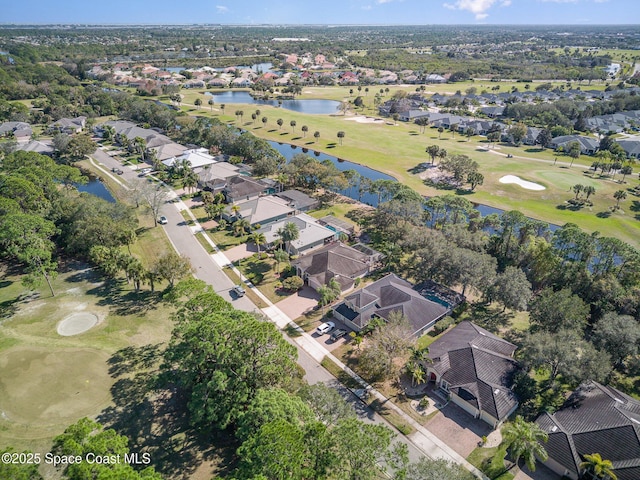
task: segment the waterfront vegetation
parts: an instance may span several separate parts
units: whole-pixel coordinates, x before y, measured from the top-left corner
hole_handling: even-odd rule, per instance
[[[623,180],[594,172],[591,156],[572,157],[536,147],[489,143],[485,137],[442,132],[378,114],[375,102],[416,91],[417,85],[380,87],[296,86],[300,99],[339,100],[342,110],[332,115],[309,115],[271,106],[210,103],[203,89],[153,89],[118,87],[86,78],[87,60],[138,47],[72,41],[61,50],[59,40],[75,33],[43,33],[39,49],[21,41],[14,45],[4,29],[0,38],[13,57],[0,56],[0,120],[31,121],[36,137],[49,139],[47,125],[65,116],[88,115],[90,124],[108,119],[126,119],[147,127],[161,128],[179,142],[199,144],[214,128],[219,136],[208,145],[253,165],[256,176],[292,176],[281,183],[315,194],[322,188],[322,205],[312,216],[333,215],[351,221],[384,256],[380,269],[358,286],[391,271],[415,283],[432,280],[468,295],[466,302],[439,324],[440,331],[468,319],[516,343],[521,370],[514,386],[527,421],[560,407],[569,391],[588,378],[606,383],[640,399],[638,297],[639,253],[640,239],[637,171]],[[0,428],[0,447],[75,454],[106,438],[109,449],[152,452],[153,467],[167,477],[263,478],[277,470],[279,478],[343,477],[380,478],[392,464],[394,472],[407,464],[407,452],[387,427],[360,423],[335,390],[304,385],[295,350],[262,315],[238,311],[202,282],[189,278],[189,264],[173,252],[162,229],[154,228],[158,215],[138,207],[114,179],[105,178],[117,205],[76,193],[73,185],[84,180],[72,164],[99,175],[92,160],[81,160],[96,147],[88,135],[55,136],[55,161],[32,153],[12,153],[13,139],[2,141],[0,176],[0,244],[3,264],[0,286],[0,362],[3,368]],[[635,51],[602,50],[599,56],[584,58],[582,52],[539,50],[519,74],[533,77],[498,81],[521,62],[513,58],[488,63],[484,52],[431,53],[423,58],[414,47],[376,49],[344,27],[338,30],[353,44],[326,47],[356,68],[398,65],[447,66],[453,83],[425,86],[422,92],[509,91],[536,88],[534,78],[551,78],[550,88],[612,89],[601,68],[613,59],[624,61],[627,74]],[[422,358],[441,332],[410,340],[401,314],[387,324],[375,323],[337,348],[333,353],[421,424],[431,420],[417,415],[401,388],[409,363]],[[356,207],[334,194],[350,183],[334,166],[298,157],[285,170],[282,156],[262,143],[238,137],[225,123],[259,137],[333,155],[393,175],[401,189],[383,184],[378,209]],[[293,295],[281,284],[296,277],[281,254],[270,252],[233,263],[272,303]],[[435,187],[422,177],[434,168],[425,150],[431,144],[476,163],[484,182]],[[507,480],[513,475],[503,472],[507,445],[473,451],[470,462]],[[245,243],[251,236],[223,224],[196,236],[211,254],[207,234],[222,250]],[[214,60],[229,66],[239,59],[279,61],[279,53],[248,45],[236,36],[237,55]],[[61,322],[77,312],[93,315],[98,323],[81,335],[65,337],[56,332]],[[366,401],[404,435],[415,431],[400,414],[370,397]],[[172,186],[192,190],[198,183],[185,167],[158,172]],[[320,305],[297,319],[300,327],[309,332],[329,316]],[[348,387],[362,387],[327,357],[321,364]],[[475,218],[471,201],[506,210],[502,217]],[[125,165],[140,163],[145,144],[136,139],[121,159]],[[536,192],[499,180],[510,174],[546,188]],[[487,31],[470,26],[451,37],[471,41]],[[191,211],[200,224],[212,219],[204,206]],[[543,29],[535,32],[544,42],[559,42],[557,36]],[[314,29],[309,49],[328,45]],[[589,187],[591,205],[571,205]],[[246,296],[260,309],[267,305],[249,288]],[[81,418],[94,417],[126,438]],[[268,39],[275,31],[259,26],[254,34]],[[535,220],[563,225],[554,234]],[[232,268],[226,270],[233,283],[243,283]],[[82,475],[71,467],[62,473],[69,478]],[[415,42],[432,37],[418,28]],[[62,475],[43,466],[44,477]],[[496,81],[469,80],[491,74]],[[581,33],[570,40],[587,44]],[[192,217],[184,211],[185,224],[193,225]],[[120,472],[133,479],[144,473]],[[158,99],[179,111],[151,102]],[[148,39],[157,51],[158,39]],[[436,466],[423,461],[425,471]]]
[[[619,184],[618,179],[594,175],[590,168],[594,158],[583,154],[569,167],[572,158],[548,149],[526,146],[517,147],[507,144],[490,145],[485,137],[475,136],[470,139],[447,132],[440,136],[435,128],[428,128],[421,134],[417,125],[404,122],[393,123],[387,118],[377,123],[360,123],[354,120],[367,115],[328,116],[308,115],[268,106],[260,106],[263,115],[270,119],[266,126],[245,122],[219,111],[209,112],[202,111],[201,115],[215,117],[248,130],[258,137],[279,142],[283,142],[318,151],[370,167],[390,175],[421,194],[432,196],[449,192],[426,185],[415,172],[420,170],[419,165],[431,161],[425,151],[426,146],[434,144],[446,149],[448,153],[468,155],[479,164],[479,170],[484,176],[484,184],[473,191],[463,191],[464,196],[471,201],[506,210],[518,210],[530,217],[559,225],[573,223],[590,232],[605,232],[635,246],[640,246],[638,234],[637,201],[632,199],[622,210],[611,211],[617,202],[613,195],[617,190],[633,188],[638,182],[637,175],[629,176],[626,184]],[[565,202],[573,197],[569,187],[579,183],[593,185],[598,190],[593,199],[594,207],[577,210],[566,207]],[[294,120],[299,125],[308,125],[311,131],[320,131],[321,135],[318,141],[308,136],[304,138],[300,132],[293,133],[288,129],[280,130],[275,122],[281,117],[286,125]],[[545,186],[544,191],[530,191],[515,185],[502,184],[498,180],[506,175],[514,175]],[[345,131],[344,145],[338,145],[337,131]],[[255,105],[238,105],[234,107],[250,112]],[[188,103],[194,93],[190,92],[184,102]],[[188,112],[191,107],[183,106],[183,110]]]

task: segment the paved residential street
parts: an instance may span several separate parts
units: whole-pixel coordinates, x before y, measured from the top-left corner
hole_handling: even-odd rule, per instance
[[[193,231],[200,228],[196,221],[196,227],[188,226],[179,210],[186,207],[178,202],[164,204],[160,213],[168,218],[168,224],[156,228],[164,228],[169,240],[178,252],[187,256],[195,269],[195,276],[213,286],[214,290],[232,303],[235,308],[247,311],[260,311],[248,297],[236,298],[230,291],[234,284],[221,269],[230,263],[222,251],[210,256],[195,237]],[[340,382],[319,364],[325,356],[329,356],[340,366],[346,368],[327,350],[306,332],[301,332],[300,336],[294,338],[284,337],[298,349],[298,362],[306,372],[305,379],[311,384],[322,382],[338,390],[341,394],[354,408],[362,420],[385,425],[395,430],[386,420],[368,407]],[[399,434],[397,439],[408,446],[410,461],[417,461],[420,457],[443,458],[462,464],[481,478],[485,478],[463,458],[376,391],[370,391],[388,406],[404,417],[405,421],[418,430],[409,437]],[[99,149],[91,156],[101,165],[97,165],[105,174],[122,184],[139,180],[135,171],[123,165]],[[291,324],[292,320],[256,289],[254,290],[269,306],[261,311],[281,329]],[[111,168],[121,168],[125,172],[121,175],[116,175],[111,172]],[[252,287],[245,284],[246,289]]]

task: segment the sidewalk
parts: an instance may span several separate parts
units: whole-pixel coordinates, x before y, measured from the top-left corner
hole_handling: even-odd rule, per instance
[[[325,358],[332,360],[337,366],[353,378],[368,392],[380,402],[400,415],[406,423],[412,426],[417,431],[407,437],[427,456],[436,459],[443,459],[460,464],[479,478],[488,480],[486,476],[457,453],[401,409],[366,382],[314,339],[285,314],[255,287],[229,260],[225,255],[215,244],[208,235],[202,235],[216,253],[210,256],[220,268],[230,267],[246,286],[252,290],[267,306],[261,310],[279,329],[293,328],[301,335],[290,338],[319,363]],[[185,205],[185,209],[195,224],[192,228],[193,233],[204,231],[192,213]]]

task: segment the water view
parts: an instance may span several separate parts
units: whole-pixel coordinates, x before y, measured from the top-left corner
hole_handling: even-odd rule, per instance
[[[94,195],[107,201],[113,203],[117,202],[114,198],[101,180],[95,177],[91,177],[89,181],[85,184],[77,184],[76,187],[79,192],[85,192]]]
[[[310,114],[334,114],[337,112],[340,102],[332,100],[305,99],[303,100],[282,100],[281,108],[301,113]],[[253,98],[248,91],[222,91],[218,92],[206,92],[206,95],[213,96],[216,103],[235,104],[233,103],[279,106],[280,101],[275,99],[265,100],[261,100]]]

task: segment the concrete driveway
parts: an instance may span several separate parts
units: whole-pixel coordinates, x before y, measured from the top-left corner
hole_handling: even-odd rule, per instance
[[[225,256],[232,262],[234,262],[240,259],[248,258],[257,253],[257,248],[255,244],[248,242],[243,244],[236,246],[224,251]]]
[[[426,428],[446,443],[452,449],[465,458],[476,448],[483,435],[488,435],[492,430],[489,425],[482,421],[474,418],[469,414],[450,401],[445,407],[426,424]]]
[[[319,296],[315,290],[305,285],[300,291],[282,300],[275,305],[290,318],[294,320],[313,309],[318,304]]]

